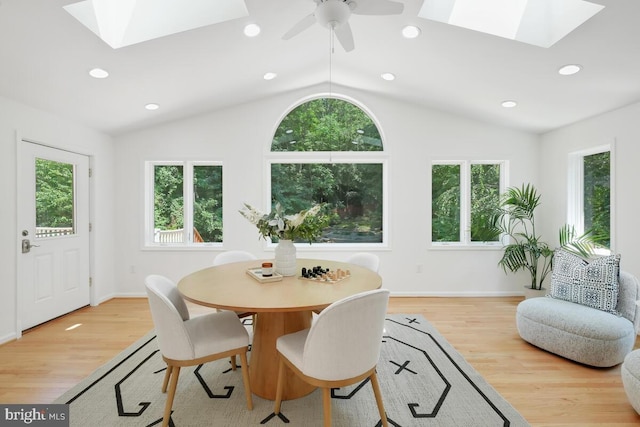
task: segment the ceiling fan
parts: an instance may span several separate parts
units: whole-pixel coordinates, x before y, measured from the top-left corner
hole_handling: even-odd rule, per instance
[[[354,41],[351,29],[348,20],[351,14],[368,15],[396,15],[402,13],[405,6],[401,3],[389,0],[313,0],[317,3],[315,11],[305,17],[291,28],[282,38],[286,40],[291,38],[317,23],[334,31],[335,35],[342,46],[348,52],[354,49]]]

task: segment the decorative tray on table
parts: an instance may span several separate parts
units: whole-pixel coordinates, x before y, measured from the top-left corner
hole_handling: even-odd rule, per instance
[[[272,276],[262,276],[262,270],[261,266],[256,268],[251,268],[247,270],[247,274],[259,282],[264,283],[279,281],[282,281],[283,276],[275,272],[272,273]]]

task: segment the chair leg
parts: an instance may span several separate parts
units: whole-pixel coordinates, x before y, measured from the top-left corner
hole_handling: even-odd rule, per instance
[[[274,405],[274,413],[279,415],[280,411],[281,403],[284,385],[285,375],[285,365],[283,359],[282,361],[282,356],[280,356],[277,381],[276,395]]]
[[[330,427],[332,423],[331,422],[331,387],[325,387],[322,389],[323,399],[323,407],[324,427]]]
[[[383,403],[382,396],[380,389],[379,384],[375,370],[370,377],[371,383],[374,393],[379,412],[381,418],[382,426],[384,427],[388,427],[388,423]]]
[[[167,366],[163,382],[161,391],[163,392],[161,393],[166,393],[169,380],[171,376],[172,370],[172,366],[168,365]]]
[[[247,360],[247,356],[246,351],[240,354],[242,366],[242,371],[243,381],[245,389],[245,393],[247,402],[247,406],[250,411],[253,407],[252,396],[249,377],[249,371],[248,373],[249,368]]]
[[[236,356],[237,355],[233,355],[231,356],[230,357],[230,361],[232,368],[233,372],[234,371],[237,369]]]
[[[164,414],[163,418],[162,427],[168,427],[173,402],[177,387],[178,380],[180,371],[180,366],[172,367],[171,380],[169,387],[169,391],[167,397]]]

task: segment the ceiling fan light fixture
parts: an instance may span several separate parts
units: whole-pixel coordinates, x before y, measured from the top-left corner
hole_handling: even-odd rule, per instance
[[[395,80],[396,76],[392,73],[386,72],[381,74],[382,79],[386,80],[387,81],[391,81]]]
[[[576,64],[569,64],[562,66],[558,71],[559,75],[567,76],[575,74],[581,71],[582,67],[580,65]]]
[[[318,23],[327,28],[338,28],[348,21],[351,11],[349,5],[341,0],[327,0],[319,4],[315,12],[315,16]]]
[[[246,36],[249,37],[254,37],[260,34],[261,30],[260,26],[254,23],[250,23],[245,26],[243,31]]]
[[[421,30],[419,27],[412,25],[408,25],[404,27],[403,26],[402,33],[403,37],[407,39],[412,39],[416,38],[421,35]]]

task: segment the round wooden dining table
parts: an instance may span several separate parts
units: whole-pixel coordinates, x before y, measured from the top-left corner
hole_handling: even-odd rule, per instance
[[[362,292],[380,288],[383,281],[378,274],[361,266],[335,261],[315,259],[297,259],[298,273],[303,267],[309,268],[320,266],[324,269],[350,271],[350,276],[333,283],[303,279],[300,275],[285,277],[278,281],[262,283],[246,272],[250,269],[259,268],[263,260],[240,262],[214,266],[197,271],[186,276],[178,282],[178,290],[186,300],[204,306],[241,312],[256,312],[252,345],[250,355],[249,372],[252,392],[258,396],[271,400],[275,399],[279,359],[276,348],[276,341],[278,337],[310,327],[313,311],[322,310],[332,303],[346,297]],[[287,400],[305,396],[316,388],[302,381],[291,372],[287,371],[283,399]]]

